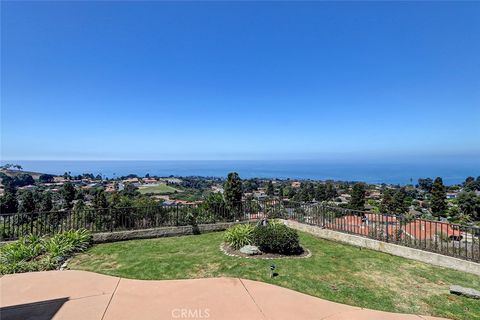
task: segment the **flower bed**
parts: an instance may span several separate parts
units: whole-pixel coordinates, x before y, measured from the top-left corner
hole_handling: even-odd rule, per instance
[[[224,239],[225,243],[222,247],[222,251],[227,254],[243,257],[254,256],[260,256],[263,258],[278,258],[287,256],[300,257],[304,257],[309,254],[300,246],[298,232],[275,220],[270,221],[264,220],[255,225],[250,224],[236,225],[228,229],[225,233]]]

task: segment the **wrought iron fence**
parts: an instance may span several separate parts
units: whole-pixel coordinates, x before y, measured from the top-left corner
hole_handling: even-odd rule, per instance
[[[158,227],[179,226],[238,221],[249,219],[254,220],[262,218],[265,205],[254,202],[242,202],[229,207],[222,203],[205,205],[179,204],[171,206],[126,207],[120,208],[92,209],[87,207],[81,210],[68,210],[45,212],[19,213],[9,214],[0,214],[0,240],[14,240],[28,234],[32,234],[41,236],[61,232],[66,230],[83,228],[95,233],[154,228]]]
[[[230,207],[222,203],[212,204],[136,207],[98,209],[86,208],[82,210],[72,210],[32,213],[0,214],[0,240],[14,240],[26,234],[45,235],[72,229],[84,228],[93,232],[108,232],[172,226],[180,226],[250,220],[254,221],[265,218],[283,218],[336,231],[438,253],[472,261],[480,262],[480,228],[472,226],[454,224],[408,217],[401,215],[380,214],[328,206],[321,204],[313,204],[267,200],[265,201],[244,201]]]
[[[291,208],[288,212],[286,218],[302,223],[313,225],[332,230],[405,246],[473,261],[480,262],[480,227],[470,226],[416,218],[410,218],[404,215],[389,215],[327,206],[319,204],[290,204]]]

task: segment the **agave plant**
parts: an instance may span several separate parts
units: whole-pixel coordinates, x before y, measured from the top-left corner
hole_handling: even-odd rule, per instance
[[[253,233],[254,227],[250,224],[239,224],[229,228],[225,233],[224,237],[224,241],[230,245],[233,249],[239,249],[244,246],[252,244],[253,240]]]

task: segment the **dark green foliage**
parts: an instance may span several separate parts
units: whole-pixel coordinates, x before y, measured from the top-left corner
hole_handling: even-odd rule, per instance
[[[299,192],[295,195],[294,199],[295,201],[304,202],[308,202],[312,201],[315,197],[316,193],[315,194],[315,189],[312,183],[310,182],[305,182],[307,183],[302,183]]]
[[[332,200],[338,196],[338,193],[335,187],[332,183],[327,183],[326,186],[326,200]]]
[[[393,191],[390,189],[385,189],[383,192],[383,196],[382,201],[379,208],[381,213],[392,214],[396,211],[395,205],[393,197]]]
[[[99,190],[95,195],[93,202],[93,205],[95,209],[105,209],[109,207],[109,205],[105,195],[105,193],[103,190]]]
[[[17,201],[15,193],[8,191],[4,194],[4,195],[0,197],[0,213],[13,213],[17,212],[18,208],[18,201]]]
[[[291,199],[295,198],[296,194],[296,192],[294,188],[292,187],[288,187],[287,192],[287,196],[290,200]]]
[[[243,193],[242,188],[242,182],[239,176],[236,172],[230,172],[228,176],[224,186],[224,195],[225,201],[227,206],[236,212],[241,206],[241,202]]]
[[[471,219],[476,220],[480,218],[480,197],[478,196],[473,192],[461,192],[458,196],[457,200],[459,205],[460,209],[464,215],[466,215]]]
[[[425,191],[430,192],[432,189],[433,185],[433,181],[431,178],[427,178],[423,179],[424,178],[419,178],[418,180],[418,184],[419,188]]]
[[[205,199],[201,205],[201,209],[202,213],[208,217],[209,215],[211,218],[212,222],[218,219],[222,219],[221,214],[226,212],[226,207],[224,199],[222,194],[220,193],[210,193]]]
[[[18,210],[19,212],[26,213],[30,213],[35,211],[35,202],[33,194],[31,191],[27,190],[27,191],[22,192],[20,196],[20,204]]]
[[[281,223],[274,223],[270,222],[265,226],[260,225],[256,226],[253,232],[253,243],[258,246],[261,251],[267,253],[275,253],[287,255],[299,254],[303,252],[302,246],[300,246],[298,233],[294,230]]]
[[[63,198],[65,202],[65,206],[68,210],[69,209],[72,207],[72,202],[75,198],[75,189],[72,183],[71,182],[67,182],[62,186],[61,193]]]
[[[406,189],[402,187],[396,191],[393,198],[395,207],[395,213],[398,214],[403,214],[407,212],[408,211],[408,207],[406,203],[407,194],[405,190]]]
[[[47,212],[52,210],[53,208],[52,196],[50,192],[47,192],[43,194],[42,199],[40,205],[39,211],[43,212]]]
[[[39,182],[46,183],[50,183],[54,181],[54,176],[49,174],[43,174],[39,176]]]
[[[469,177],[465,180],[464,185],[464,190],[467,191],[476,191],[480,190],[480,177],[479,175],[476,179],[473,177]]]
[[[325,184],[321,183],[317,185],[315,192],[315,200],[319,201],[321,201],[319,202],[328,200],[327,195],[327,189]]]
[[[365,197],[366,187],[364,183],[355,183],[353,187],[350,201],[349,206],[351,209],[360,210],[364,210],[365,201]]]
[[[243,181],[243,191],[247,193],[250,193],[256,190],[258,190],[259,184],[258,180],[256,179],[250,179]]]
[[[35,182],[32,176],[24,173],[14,177],[14,179],[16,187],[20,187],[30,185],[34,185],[35,183]]]
[[[268,181],[266,189],[266,194],[269,196],[273,196],[274,194],[274,187],[272,181],[270,181],[272,180]]]
[[[2,180],[2,184],[3,184],[6,191],[8,190],[11,191],[15,190],[16,188],[35,184],[35,182],[32,176],[28,174],[23,173],[12,177],[9,176],[4,173],[0,173],[0,177]]]
[[[380,211],[384,213],[391,214],[405,214],[408,210],[407,192],[406,192],[405,188],[401,188],[394,192],[390,189],[384,190],[383,195],[383,199],[380,207]]]
[[[130,183],[126,184],[124,188],[121,192],[124,195],[132,198],[137,196],[140,194],[137,187],[133,184]]]
[[[278,191],[278,195],[280,198],[281,199],[283,198],[284,194],[284,190],[283,186],[280,185]]]
[[[446,216],[447,203],[446,200],[446,189],[443,183],[443,178],[437,177],[434,181],[431,192],[431,207],[432,213],[435,217]]]

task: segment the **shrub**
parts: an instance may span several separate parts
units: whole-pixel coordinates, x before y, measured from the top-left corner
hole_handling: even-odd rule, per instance
[[[87,249],[91,241],[91,234],[86,230],[72,230],[57,234],[51,237],[41,237],[30,235],[21,238],[15,242],[4,246],[0,248],[0,274],[17,273],[21,272],[38,271],[54,269],[69,256],[76,252],[83,251]]]
[[[253,236],[253,242],[258,246],[260,250],[266,253],[275,253],[289,255],[302,253],[303,251],[299,243],[299,237],[297,232],[283,224],[279,223],[270,223],[265,226],[259,225],[254,229]]]
[[[253,240],[253,235],[254,227],[250,224],[238,224],[231,227],[225,232],[224,239],[225,242],[235,249],[239,249],[244,246],[252,244]]]

